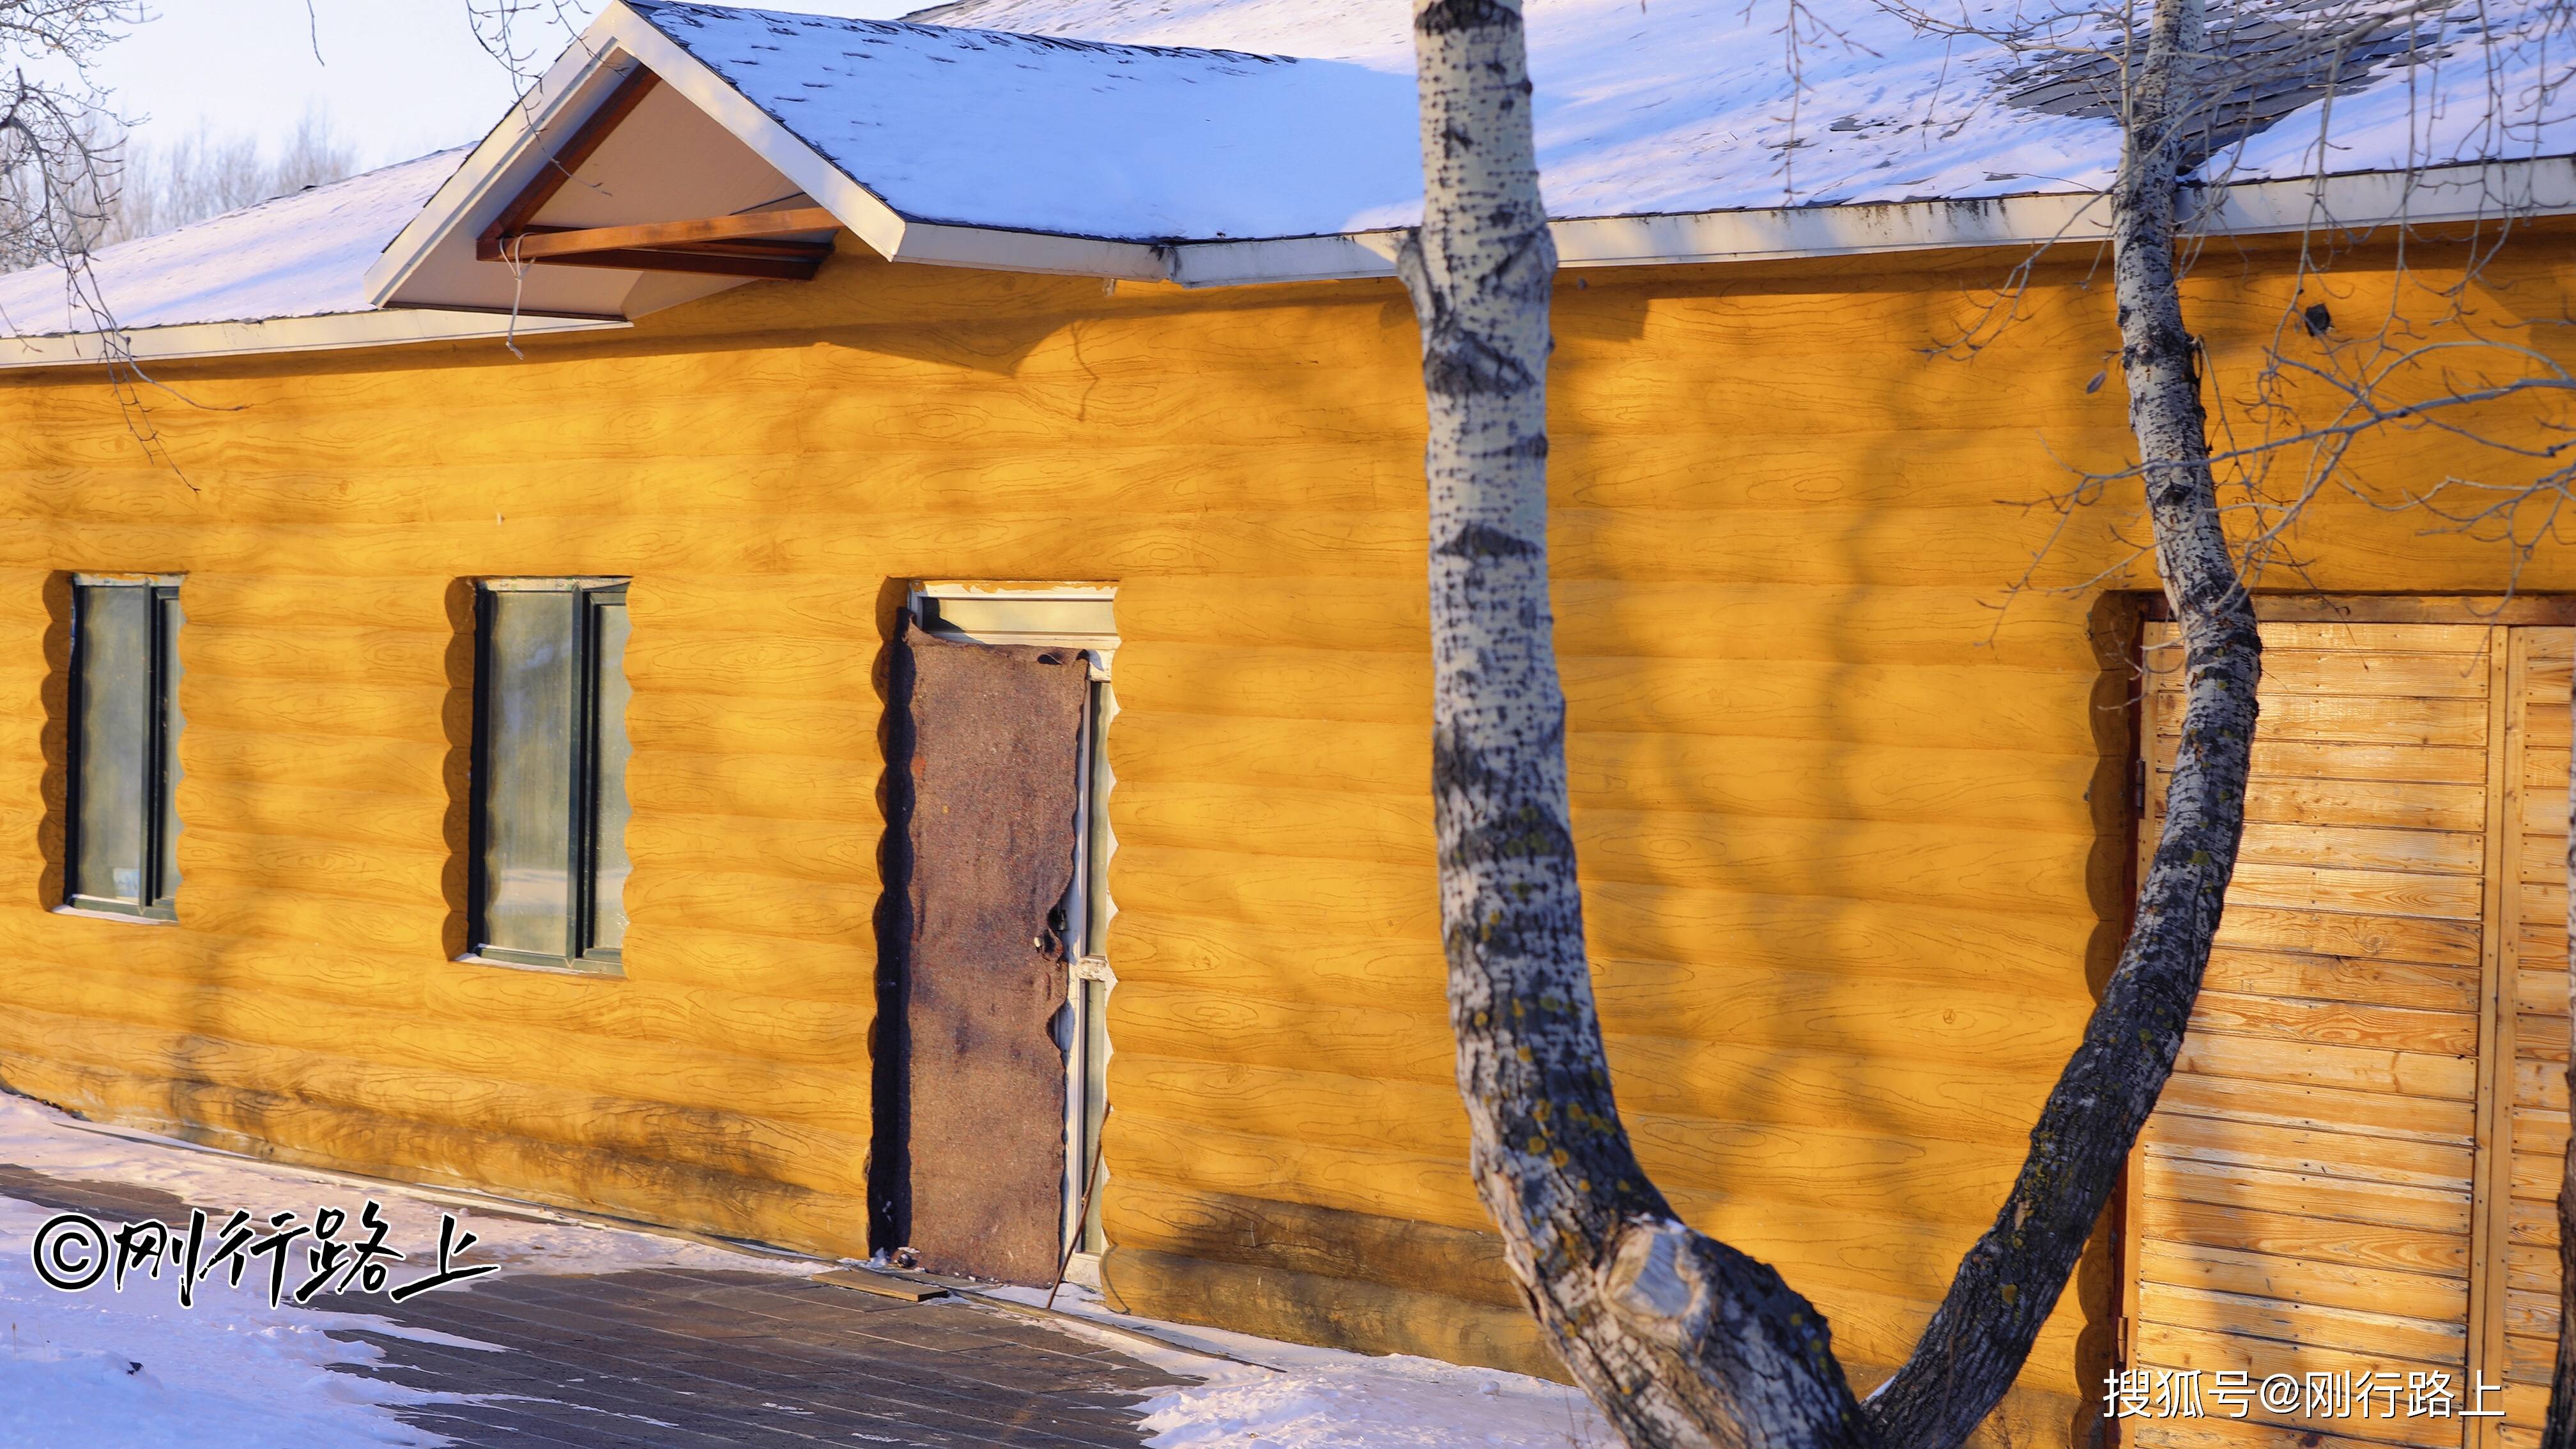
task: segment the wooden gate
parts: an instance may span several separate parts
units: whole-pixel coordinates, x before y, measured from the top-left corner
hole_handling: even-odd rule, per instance
[[[2267,622],[2263,703],[2242,857],[2192,1028],[2131,1168],[2124,1206],[2124,1366],[2153,1371],[2198,1370],[2199,1417],[2181,1416],[2173,1399],[2119,1423],[2123,1439],[2142,1444],[2325,1446],[2332,1442],[2499,1449],[2537,1436],[2556,1328],[2554,1198],[2565,1137],[2566,967],[2563,903],[2570,629],[2489,625]],[[2172,626],[2150,625],[2141,737],[2148,745],[2142,848],[2155,837],[2182,707]],[[2506,1418],[2468,1418],[2474,1377],[2508,1386],[2484,1402]],[[2298,1404],[2264,1403],[2261,1383],[2281,1374],[2299,1383]],[[2448,1417],[2426,1412],[2438,1373],[2453,1393]],[[2246,1375],[2243,1396],[2218,1393],[2221,1372]]]

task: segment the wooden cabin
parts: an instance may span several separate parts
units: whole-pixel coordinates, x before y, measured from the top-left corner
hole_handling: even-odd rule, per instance
[[[41,273],[0,281],[0,672],[20,703],[0,732],[0,1084],[82,1114],[286,1161],[441,1183],[846,1257],[907,1248],[928,1268],[1045,1282],[1058,1263],[1140,1314],[1553,1375],[1466,1176],[1433,893],[1418,339],[1387,259],[1417,185],[1400,7],[968,0],[935,18],[1100,42],[622,0],[486,141],[103,253],[89,312]],[[2090,188],[2112,153],[2099,115],[1999,103],[1954,152],[1908,133],[1920,89],[1837,115],[1858,86],[1936,73],[1902,34],[1824,67],[1785,199],[1775,91],[1729,85],[1734,0],[1602,6],[1533,7],[1541,137],[1562,256],[1551,380],[1554,598],[1595,978],[1629,1132],[1675,1205],[1812,1296],[1864,1383],[1896,1364],[2000,1198],[2119,944],[2176,712],[2133,488],[2062,516],[2044,500],[2130,456]],[[2537,1436],[2556,1326],[2553,1197],[2567,1128],[2564,874],[2576,556],[2559,534],[2525,553],[2378,500],[2483,466],[2453,435],[2381,429],[2307,510],[2263,584],[2269,653],[2246,852],[2190,1042],[2114,1209],[1995,1426],[2002,1443],[2521,1449]],[[2421,156],[2409,193],[2373,151],[2395,83],[2340,96],[2352,164],[2311,186],[2290,119],[2243,142],[2188,287],[2214,393],[2238,420],[2271,348],[2316,363],[2396,317],[2576,358],[2576,168],[2564,157]],[[2119,1369],[2474,1378],[2497,1417],[2372,1417],[2300,1403],[2103,1420],[2105,1375]],[[2505,441],[2534,442],[2564,405],[2476,415]],[[2334,203],[2331,269],[2302,235],[2313,195]]]

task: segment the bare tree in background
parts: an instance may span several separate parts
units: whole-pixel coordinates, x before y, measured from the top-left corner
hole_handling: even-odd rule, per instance
[[[327,113],[310,108],[291,132],[272,149],[250,134],[219,136],[202,129],[167,145],[138,144],[129,139],[118,147],[113,188],[100,208],[97,246],[157,234],[307,188],[344,179],[359,170],[356,149],[339,135]]]
[[[0,67],[6,67],[5,109],[0,109],[0,271],[48,264],[63,268],[80,312],[104,313],[85,281],[83,262],[99,228],[113,185],[113,156],[103,141],[118,125],[106,96],[91,79],[99,52],[145,16],[136,0],[0,0]]]
[[[2337,493],[2370,508],[2425,513],[2430,527],[2489,539],[2510,548],[2516,572],[2544,542],[2567,542],[2565,507],[2576,478],[2576,439],[2561,422],[2576,381],[2537,330],[2576,327],[2576,318],[2495,320],[2481,312],[2476,293],[2536,206],[2513,161],[2542,155],[2544,122],[2576,119],[2576,4],[2557,0],[2491,7],[2459,0],[2247,0],[2206,21],[2187,65],[2190,95],[2172,123],[2178,149],[2177,283],[2192,270],[2226,215],[2245,144],[2283,122],[2316,121],[2291,287],[2252,377],[2207,380],[2219,409],[2211,463],[2235,529],[2239,571],[2248,581],[2300,566],[2294,535],[2319,498]],[[2034,0],[1997,14],[1945,13],[1912,0],[1872,0],[1928,34],[1990,45],[2020,60],[2000,98],[2008,106],[2134,121],[2151,79],[2126,5],[2077,6]],[[2337,150],[2327,123],[2372,82],[2411,94],[2409,154],[2397,162],[2399,216],[2356,221],[2339,215],[2327,181]],[[2385,479],[2353,457],[2362,440],[2399,431],[2439,435],[2472,472]],[[2012,324],[2035,265],[2060,243],[2036,247],[1949,350],[1972,355]],[[2386,304],[2376,310],[2332,305],[2336,262],[2361,246],[2381,249],[2368,265],[2394,273]],[[2069,516],[2148,473],[2145,462],[2085,475],[2045,502]],[[2460,167],[2429,139],[2444,124],[2487,164]],[[2450,233],[2427,232],[2408,212],[2439,209]],[[2097,200],[2118,227],[2117,195]],[[2114,572],[2155,547],[2141,540]]]
[[[2029,1154],[1991,1229],[1971,1248],[1908,1362],[1864,1404],[1849,1389],[1821,1315],[1769,1267],[1682,1224],[1640,1166],[1618,1117],[1590,987],[1563,765],[1564,706],[1552,651],[1546,568],[1544,387],[1553,252],[1538,191],[1520,6],[1513,0],[1415,0],[1414,16],[1426,182],[1425,219],[1398,259],[1420,322],[1428,403],[1435,811],[1450,1002],[1476,1182],[1532,1309],[1576,1378],[1632,1446],[1956,1449],[2006,1395],[2057,1300],[2173,1067],[2209,958],[2242,832],[2262,651],[2246,578],[2324,487],[2359,487],[2342,466],[2352,438],[2392,425],[2466,430],[2513,456],[2553,460],[2476,408],[2565,386],[2546,355],[2507,343],[2475,381],[2451,365],[2465,287],[2442,318],[2392,317],[2373,352],[2320,356],[2277,346],[2256,402],[2269,433],[2213,448],[2198,342],[2186,324],[2182,291],[2202,173],[2228,117],[2280,96],[2261,82],[2279,67],[2335,85],[2449,39],[2440,10],[2405,0],[2275,6],[2268,17],[2229,12],[2230,45],[2215,44],[2201,0],[2048,11],[2033,20],[1955,22],[1889,4],[1929,28],[2063,60],[2105,86],[2122,156],[2104,197],[2123,379],[2137,462],[2071,490],[2063,505],[2080,507],[2123,478],[2142,483],[2152,550],[2185,647],[2186,702],[2164,820],[2139,896],[2135,929],[2032,1133]],[[2223,501],[2219,476],[2288,456],[2307,463],[2289,497]],[[2332,321],[2303,306],[2285,321],[2283,339],[2331,333]],[[2253,546],[2229,537],[2229,514],[2248,511]],[[2321,423],[2310,400],[2321,393],[2343,404]],[[2421,491],[2382,505],[2429,507]],[[2500,124],[2514,103],[2489,91]],[[2547,498],[2544,478],[2512,495]]]

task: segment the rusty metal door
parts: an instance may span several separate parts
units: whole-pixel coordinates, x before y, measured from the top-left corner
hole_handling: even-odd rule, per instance
[[[1043,1284],[1056,1272],[1061,1242],[1066,1076],[1054,1023],[1067,998],[1062,907],[1074,875],[1082,734],[1090,686],[1080,650],[954,642],[908,628],[898,647],[895,693],[909,782],[907,925],[899,964],[902,1066],[900,1115],[909,1199],[901,1228],[925,1269]]]

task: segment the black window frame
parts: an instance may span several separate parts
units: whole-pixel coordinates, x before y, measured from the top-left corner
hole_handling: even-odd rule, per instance
[[[599,666],[600,606],[625,606],[629,579],[598,577],[524,578],[476,579],[475,693],[469,787],[468,927],[467,960],[613,976],[623,975],[623,949],[594,944],[598,917],[599,857],[595,809],[600,751]],[[494,701],[492,674],[497,660],[492,638],[499,598],[510,593],[570,593],[578,596],[569,769],[565,949],[562,954],[539,953],[487,942],[489,787],[494,778],[490,753],[495,742],[490,716]]]
[[[178,603],[184,576],[74,574],[71,579],[71,620],[66,719],[66,766],[62,908],[153,922],[176,923],[179,872],[168,864],[177,829],[170,743],[183,717],[176,703],[178,625],[164,606]],[[86,600],[90,590],[129,589],[145,592],[147,623],[145,688],[149,696],[142,764],[142,821],[137,900],[91,894],[82,890],[84,735],[89,702],[84,685],[90,638]]]

